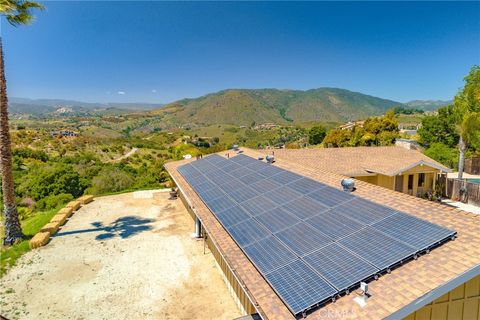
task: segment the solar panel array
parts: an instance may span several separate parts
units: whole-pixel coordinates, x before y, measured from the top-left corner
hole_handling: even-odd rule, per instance
[[[297,315],[308,310],[358,286],[361,281],[365,281],[453,237],[455,232],[388,207],[383,206],[294,173],[244,155],[238,155],[229,159],[216,155],[212,155],[179,167],[178,170],[214,214],[227,231],[293,313]]]

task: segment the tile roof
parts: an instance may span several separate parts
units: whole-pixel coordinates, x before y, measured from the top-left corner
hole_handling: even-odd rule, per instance
[[[415,260],[406,263],[389,274],[369,283],[369,292],[371,296],[363,308],[353,300],[357,295],[352,293],[322,307],[307,316],[312,319],[381,319],[403,308],[419,298],[474,267],[480,265],[480,216],[383,188],[357,180],[355,195],[400,210],[415,216],[457,231],[457,239],[448,242]],[[165,166],[201,220],[208,233],[231,267],[247,293],[251,296],[261,316],[265,319],[293,319],[293,316],[277,295],[194,191],[175,168],[192,160],[182,160],[168,163]],[[345,176],[330,172],[321,167],[313,166],[310,160],[300,157],[287,160],[279,156],[275,165],[282,168],[314,179],[340,189],[340,182]],[[252,157],[265,156],[265,153],[245,148],[244,153]]]
[[[358,147],[336,148],[306,149],[280,149],[272,150],[277,158],[281,158],[287,160],[307,162],[309,161],[311,166],[323,168],[336,173],[348,176],[363,176],[374,175],[378,173],[389,176],[394,176],[420,164],[433,167],[446,172],[451,172],[451,170],[420,152],[416,150],[410,150],[402,147],[392,146],[385,146],[381,147]]]

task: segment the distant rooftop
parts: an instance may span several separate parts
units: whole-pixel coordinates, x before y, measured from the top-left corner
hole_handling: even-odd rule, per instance
[[[402,147],[394,146],[383,146],[379,147],[357,147],[335,148],[307,149],[283,149],[274,151],[276,158],[286,161],[292,161],[307,164],[313,167],[318,168],[347,176],[366,176],[378,174],[393,176],[400,174],[409,169],[419,165],[424,165],[432,167],[445,172],[451,172],[452,170],[416,150],[410,150]]]

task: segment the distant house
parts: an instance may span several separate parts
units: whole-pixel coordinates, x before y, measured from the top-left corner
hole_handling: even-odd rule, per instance
[[[60,130],[58,131],[53,131],[49,132],[50,135],[54,137],[76,137],[79,135],[78,133],[71,130]]]
[[[343,125],[339,126],[339,129],[344,130],[350,130],[354,128],[355,127],[363,127],[365,122],[364,120],[359,120],[361,121],[350,121]]]
[[[402,147],[411,150],[421,150],[423,149],[418,143],[416,140],[408,139],[396,139],[395,144],[395,146],[400,147]]]
[[[286,149],[275,151],[275,158],[279,161],[294,161],[313,168],[317,168],[350,177],[393,190],[416,196],[421,196],[430,191],[434,190],[438,175],[453,171],[416,150],[397,146],[389,146],[387,147],[359,147],[312,149]]]

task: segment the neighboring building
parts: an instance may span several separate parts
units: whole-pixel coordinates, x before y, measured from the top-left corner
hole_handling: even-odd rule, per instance
[[[369,281],[369,298],[360,304],[356,298],[359,296],[357,291],[337,298],[335,302],[321,305],[307,314],[307,319],[401,319],[416,320],[431,319],[461,320],[480,319],[480,216],[429,201],[415,198],[361,181],[357,181],[354,195],[358,197],[408,214],[456,231],[458,237],[453,241],[449,241],[427,254],[423,254],[416,260],[411,260],[375,281]],[[180,197],[190,213],[217,262],[218,266],[233,297],[245,315],[255,314],[262,319],[296,319],[282,300],[248,258],[215,216],[177,170],[178,167],[191,161],[184,160],[167,163],[165,166],[179,189]],[[276,161],[273,165],[310,178],[327,185],[340,189],[340,181],[346,176],[326,170],[333,164],[318,160],[313,162],[300,154],[286,156],[275,150]],[[266,153],[244,148],[242,153],[253,158],[265,157]],[[283,284],[295,286],[295,276]],[[349,273],[340,269],[335,269],[336,274]],[[247,229],[244,236],[251,236]],[[382,167],[382,172],[386,172],[386,168]],[[342,162],[340,158],[335,160]]]
[[[71,130],[61,130],[59,131],[54,131],[50,132],[50,135],[54,137],[75,137],[79,135],[78,133]]]
[[[397,138],[395,141],[395,146],[400,147],[411,150],[419,150],[419,151],[423,150],[423,149],[416,140],[409,139],[405,139]]]
[[[360,120],[358,121],[350,121],[345,124],[344,124],[340,126],[339,125],[339,129],[344,130],[350,130],[354,128],[355,127],[359,127],[363,128],[365,121],[366,120]]]
[[[396,146],[387,147],[359,147],[337,148],[307,149],[288,149],[276,151],[275,156],[278,161],[293,161],[308,167],[328,171],[350,177],[393,190],[416,196],[420,196],[435,189],[438,175],[453,171],[418,151]]]

